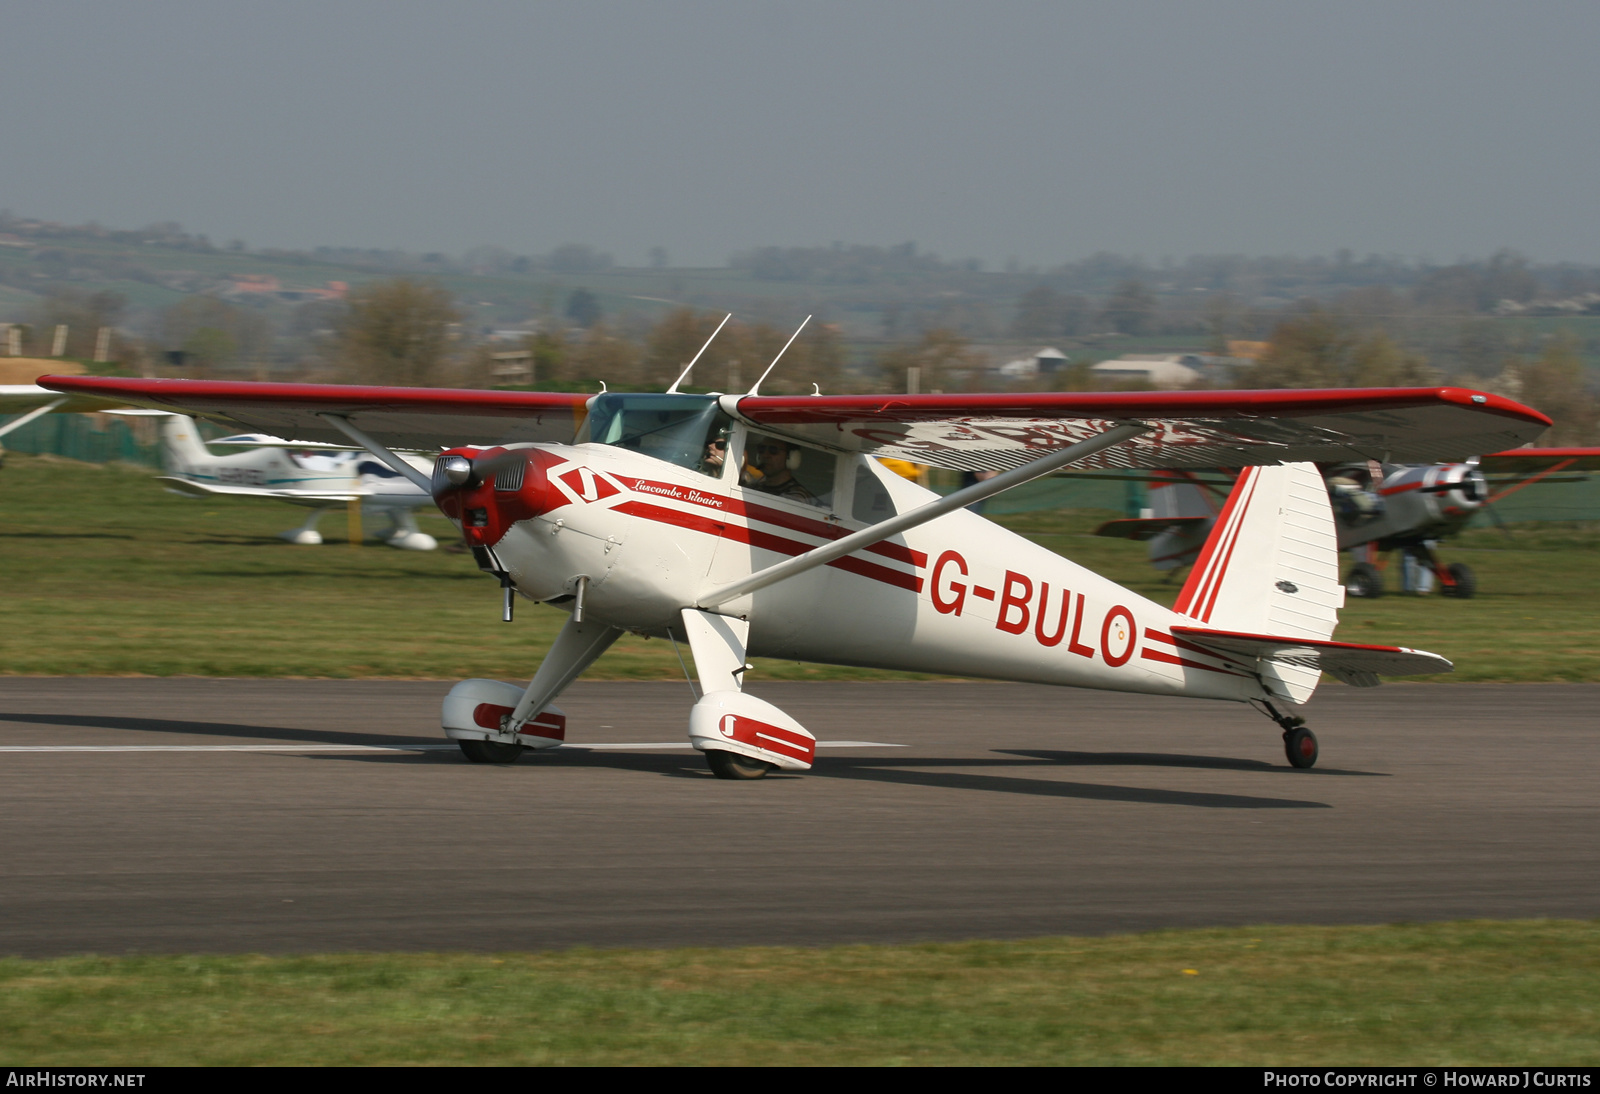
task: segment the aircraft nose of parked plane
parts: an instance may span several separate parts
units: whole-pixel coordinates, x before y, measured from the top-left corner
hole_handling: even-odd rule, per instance
[[[561,460],[547,452],[533,448],[449,449],[436,460],[432,481],[432,495],[444,514],[461,522],[466,541],[473,546],[494,546],[515,522],[532,518],[566,503],[564,498],[552,486],[546,471]]]
[[[1438,496],[1445,515],[1456,515],[1479,508],[1487,499],[1489,494],[1486,481],[1481,471],[1469,464],[1454,464],[1441,467],[1431,491]]]

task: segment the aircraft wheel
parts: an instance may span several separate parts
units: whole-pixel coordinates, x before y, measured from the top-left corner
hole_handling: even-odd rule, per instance
[[[459,739],[458,744],[466,758],[473,763],[503,765],[515,762],[527,747],[519,744],[508,744],[478,739]]]
[[[738,754],[720,750],[706,750],[705,756],[712,771],[717,778],[731,780],[753,780],[762,778],[774,769],[774,765]]]
[[[1318,743],[1314,734],[1307,728],[1299,727],[1284,733],[1283,737],[1287,759],[1294,768],[1309,769],[1316,763],[1319,753]]]
[[[1453,586],[1443,586],[1441,590],[1444,594],[1458,598],[1465,599],[1473,597],[1476,591],[1476,580],[1472,570],[1467,565],[1460,563],[1453,563],[1447,569],[1454,582]]]
[[[1345,586],[1349,596],[1366,599],[1374,599],[1382,596],[1384,591],[1381,572],[1370,563],[1362,562],[1355,565],[1351,570],[1345,581]]]

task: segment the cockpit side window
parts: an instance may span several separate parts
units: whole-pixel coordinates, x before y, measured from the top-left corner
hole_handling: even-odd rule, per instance
[[[824,508],[831,507],[837,458],[835,454],[795,443],[787,439],[751,431],[745,442],[741,483],[750,489]]]
[[[866,524],[874,524],[898,514],[896,505],[887,488],[866,460],[862,460],[856,471],[853,499],[852,518]]]

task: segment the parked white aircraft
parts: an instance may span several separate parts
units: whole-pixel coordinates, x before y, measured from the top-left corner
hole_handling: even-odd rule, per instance
[[[280,534],[294,544],[315,545],[324,542],[315,525],[332,509],[345,507],[358,498],[364,515],[384,515],[391,526],[377,537],[392,546],[409,550],[433,550],[437,539],[418,529],[414,510],[433,504],[432,496],[400,473],[361,450],[335,444],[290,441],[256,432],[212,440],[211,445],[244,449],[228,455],[215,455],[201,438],[195,422],[185,415],[165,415],[161,428],[163,461],[167,474],[160,478],[173,491],[197,496],[220,495],[264,497],[313,508],[311,514],[301,527]],[[432,467],[432,459],[404,453],[400,458],[425,475]]]
[[[324,542],[315,526],[330,509],[345,508],[352,498],[360,498],[364,517],[385,516],[390,524],[377,538],[397,548],[424,551],[436,548],[437,540],[418,528],[414,511],[434,505],[430,494],[394,470],[352,446],[314,442],[296,442],[257,433],[226,437],[211,444],[248,450],[219,456],[208,449],[192,419],[165,411],[129,410],[125,400],[65,394],[35,385],[0,385],[0,412],[21,415],[0,426],[0,438],[48,413],[83,413],[158,414],[163,417],[161,440],[166,485],[173,491],[197,496],[222,495],[265,497],[309,507],[314,511],[300,527],[281,533],[283,538],[294,544],[315,545]],[[432,459],[408,454],[404,458],[425,472],[432,465]]]
[[[1498,396],[1450,388],[1376,390],[797,397],[535,393],[46,377],[48,388],[112,397],[293,437],[355,442],[432,493],[440,508],[461,526],[481,568],[501,581],[506,621],[518,596],[572,613],[527,687],[483,679],[460,682],[444,702],[443,729],[474,762],[503,762],[566,739],[566,717],[552,702],[625,631],[689,642],[703,693],[689,712],[689,738],[720,778],[758,778],[772,770],[811,767],[815,737],[791,715],[741,690],[749,655],[1246,702],[1277,723],[1291,765],[1310,768],[1319,755],[1316,737],[1287,708],[1310,700],[1324,671],[1354,686],[1375,686],[1380,675],[1447,672],[1451,663],[1429,652],[1331,640],[1343,599],[1333,512],[1314,461],[1389,460],[1432,462],[1524,444],[1549,425],[1543,414]],[[1174,608],[1155,603],[973,514],[963,507],[1070,464],[1091,467],[1245,467]],[[880,468],[873,454],[999,475],[942,498]],[[429,477],[391,451],[448,444]]]

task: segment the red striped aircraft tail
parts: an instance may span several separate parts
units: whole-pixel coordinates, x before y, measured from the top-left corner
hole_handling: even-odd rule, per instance
[[[1247,468],[1239,477],[1175,604],[1175,611],[1212,630],[1326,641],[1332,636],[1345,595],[1339,580],[1337,534],[1325,485],[1314,464],[1296,463],[1277,466]],[[1291,692],[1314,691],[1318,673],[1306,668],[1307,681],[1284,681]]]

